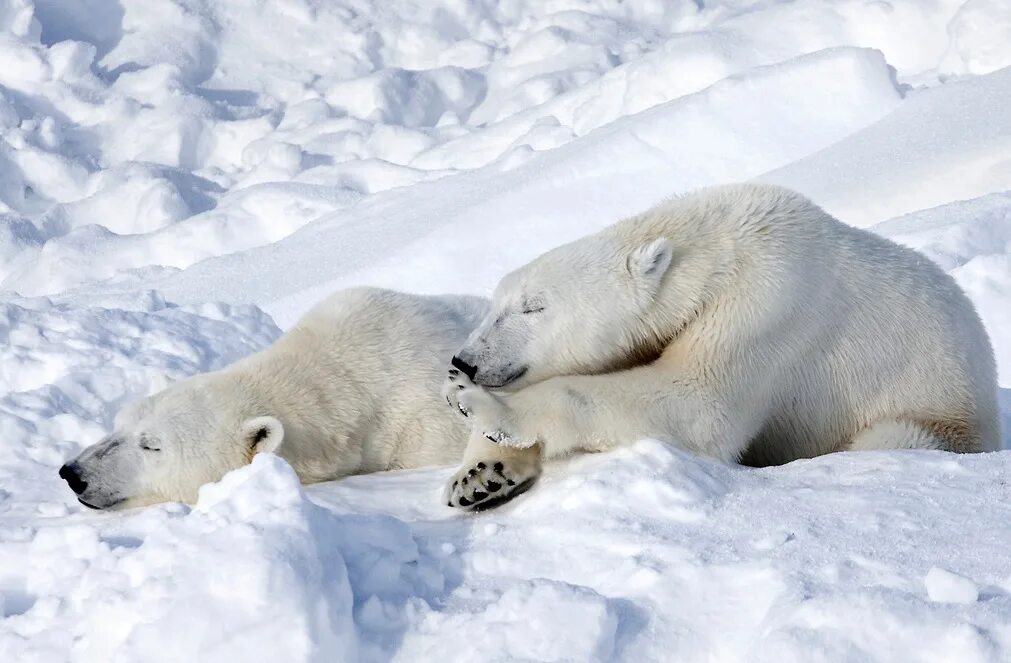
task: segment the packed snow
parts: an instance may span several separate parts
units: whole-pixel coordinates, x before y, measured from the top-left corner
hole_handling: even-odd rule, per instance
[[[969,457],[926,451],[838,454],[762,470],[718,465],[648,439],[616,452],[556,462],[532,491],[500,509],[469,516],[445,507],[438,496],[451,467],[395,472],[302,488],[284,461],[268,455],[202,489],[198,503],[99,513],[84,510],[55,473],[63,461],[107,433],[120,406],[190,374],[216,369],[267,345],[314,303],[337,288],[365,284],[422,292],[489,293],[502,274],[557,244],[591,232],[680,190],[752,178],[796,187],[842,219],[918,249],[951,273],[974,301],[993,341],[999,369],[1006,449],[1011,444],[1011,4],[1002,0],[332,0],[0,0],[0,661],[604,661],[1011,661],[1011,450]]]

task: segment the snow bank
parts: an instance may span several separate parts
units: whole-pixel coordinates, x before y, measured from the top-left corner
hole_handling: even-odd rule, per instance
[[[420,292],[487,293],[505,270],[683,189],[755,177],[801,189],[843,219],[919,249],[953,275],[972,297],[993,339],[1000,370],[1006,446],[1011,447],[1011,124],[1011,57],[1007,3],[996,0],[721,0],[710,2],[323,0],[0,0],[0,535],[0,661],[267,660],[534,660],[1005,661],[1011,651],[1008,452],[972,457],[906,452],[835,455],[762,470],[717,466],[654,442],[552,466],[536,489],[500,510],[469,517],[445,509],[438,497],[447,468],[375,475],[301,489],[286,464],[267,456],[205,488],[196,506],[166,505],[121,513],[87,513],[56,478],[56,467],[107,431],[121,404],[195,372],[213,370],[265,346],[319,298],[339,287],[372,283]]]
[[[928,596],[932,601],[970,605],[977,602],[979,598],[979,589],[972,580],[937,567],[932,567],[926,576],[925,580]]]
[[[45,528],[36,533],[24,552],[32,557],[32,570],[24,581],[36,604],[55,600],[46,596],[55,588],[69,600],[56,600],[50,620],[60,620],[65,627],[45,629],[47,637],[33,638],[8,653],[11,660],[25,660],[40,653],[72,644],[71,653],[84,661],[168,661],[221,659],[317,661],[351,657],[357,645],[351,617],[352,599],[345,568],[334,540],[340,528],[334,518],[305,500],[294,472],[276,457],[264,457],[214,486],[209,486],[192,512],[175,506],[153,509],[116,524],[114,531],[85,522],[71,528]],[[33,628],[34,609],[9,625],[15,634]],[[70,555],[77,564],[59,564]]]
[[[446,472],[437,470],[358,478],[302,492],[290,467],[269,455],[203,489],[194,509],[170,504],[120,515],[86,514],[6,530],[0,553],[6,619],[0,621],[0,651],[6,659],[143,660],[331,660],[337,658],[464,661],[473,659],[474,628],[480,625],[486,657],[501,660],[694,660],[709,656],[730,660],[810,660],[811,651],[822,652],[826,660],[875,659],[988,661],[1011,644],[1005,616],[1011,609],[1008,548],[1002,533],[1010,511],[1003,481],[1011,456],[969,457],[910,452],[847,454],[762,470],[726,467],[690,457],[656,441],[604,456],[580,458],[553,468],[536,490],[506,508],[477,517],[448,513],[435,498]],[[965,546],[966,531],[974,532],[971,549]]]
[[[441,521],[442,510],[412,504],[407,496],[387,500],[385,508],[410,521],[417,534],[434,542],[451,538],[462,528],[468,532],[464,546],[455,548],[467,580],[442,604],[422,606],[401,648],[401,660],[471,660],[475,625],[480,624],[484,655],[498,660],[816,660],[997,661],[1011,642],[1006,616],[1011,607],[1004,522],[1011,513],[1003,480],[1011,455],[963,457],[940,453],[888,453],[844,454],[760,470],[721,466],[684,455],[659,442],[646,442],[605,456],[583,457],[553,468],[528,496],[498,511]],[[434,472],[348,480],[337,486],[310,488],[310,496],[345,506],[371,504],[377,487],[388,491],[409,480],[432,480],[427,489],[434,493],[443,474]],[[978,587],[978,599],[969,600],[968,586]]]
[[[306,501],[294,472],[276,457],[259,457],[252,465],[203,490],[193,511],[174,505],[150,509],[115,522],[103,517],[84,518],[72,527],[41,527],[25,540],[9,547],[7,569],[17,552],[30,558],[21,582],[21,612],[3,621],[2,650],[7,661],[71,655],[81,661],[167,661],[221,659],[314,661],[352,658],[358,646],[351,615],[353,599],[336,539],[340,536],[340,520]]]
[[[962,80],[943,86],[918,91],[886,117],[821,151],[761,177],[765,181],[786,185],[806,193],[836,216],[862,228],[913,211],[1011,188],[1011,117],[1004,111],[1011,102],[1011,69],[1005,68],[989,75]]]
[[[709,184],[752,177],[817,150],[880,118],[901,102],[887,66],[878,53],[859,49],[834,49],[726,79],[702,91],[617,121],[567,145],[540,154],[520,149],[516,160],[373,196],[349,210],[325,218],[268,247],[205,261],[175,276],[148,282],[175,301],[257,301],[286,326],[329,291],[358,282],[394,287],[412,281],[414,289],[433,293],[460,290],[460,274],[467,273],[468,289],[488,293],[503,273],[562,241],[588,233],[674,192]],[[278,268],[286,272],[283,282],[271,277]],[[801,100],[795,96],[797,87],[811,90]],[[756,123],[769,122],[757,132]]]
[[[901,80],[934,80],[955,58],[978,73],[995,69],[1003,56],[999,29],[1004,11],[988,0],[892,1],[885,6],[856,0],[689,4],[643,2],[475,3],[293,1],[274,6],[246,0],[225,3],[184,0],[131,0],[123,2],[4,0],[0,108],[0,211],[23,225],[18,237],[0,244],[2,287],[28,295],[44,295],[153,264],[183,269],[201,260],[270,243],[367,195],[494,163],[511,167],[628,116],[686,96],[736,76],[836,47],[857,46],[880,50]],[[811,64],[791,82],[809,94],[788,97],[829,113],[821,137],[825,146],[884,113],[877,72]],[[781,126],[786,138],[812,138],[818,132],[792,122],[790,105],[765,109],[778,124],[747,114],[749,102],[773,91],[756,88],[733,110],[741,130]],[[773,135],[763,145],[724,140],[717,121],[696,135],[714,142],[702,159],[690,149],[673,156],[694,164],[780,145]],[[668,182],[664,192],[712,179],[711,173]],[[723,178],[751,176],[731,159],[721,170]],[[867,115],[838,123],[863,101]],[[973,31],[981,24],[993,27],[984,39]],[[255,193],[244,191],[258,184],[270,186]],[[866,89],[850,84],[865,76]]]
[[[963,4],[948,25],[950,40],[949,50],[940,67],[941,74],[986,74],[1011,65],[1011,5],[1000,0],[970,0]]]
[[[118,516],[82,514],[71,523],[41,522],[5,533],[0,548],[0,592],[5,598],[4,619],[0,621],[0,656],[19,661],[72,658],[81,661],[279,660],[297,661],[368,660],[388,656],[409,611],[435,600],[447,587],[439,556],[420,551],[408,526],[387,516],[338,515],[309,501],[292,469],[276,456],[260,455],[249,465],[202,489],[194,509],[173,503]]]

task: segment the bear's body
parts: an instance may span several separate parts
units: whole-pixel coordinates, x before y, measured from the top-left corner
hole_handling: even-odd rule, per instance
[[[238,383],[253,398],[263,399],[249,412],[259,409],[278,417],[284,425],[284,442],[277,451],[307,484],[349,475],[456,462],[465,443],[467,429],[457,420],[446,417],[445,404],[439,395],[446,359],[487,312],[487,301],[476,297],[428,297],[372,288],[356,288],[335,293],[307,313],[297,324],[269,348],[247,358],[211,377],[223,392],[236,393]]]
[[[994,358],[987,337],[970,301],[947,274],[920,254],[865,231],[844,225],[798,194],[776,187],[746,184],[717,187],[677,198],[586,238],[552,250],[502,280],[489,315],[455,357],[445,393],[469,418],[474,430],[465,465],[479,459],[486,466],[500,455],[560,455],[575,450],[600,450],[645,437],[660,437],[690,451],[725,461],[767,465],[843,450],[921,448],[966,452],[995,450],[1000,444]],[[486,493],[473,479],[466,488],[450,483],[450,502],[467,506]]]
[[[439,394],[445,364],[488,309],[487,301],[474,297],[426,297],[368,288],[340,291],[315,307],[271,346],[220,371],[193,376],[125,409],[117,419],[116,431],[63,468],[72,487],[87,486],[77,494],[83,503],[94,507],[129,506],[168,500],[194,501],[198,487],[250,461],[259,451],[274,451],[290,463],[304,484],[389,469],[457,462],[466,443],[468,427],[446,408]]]

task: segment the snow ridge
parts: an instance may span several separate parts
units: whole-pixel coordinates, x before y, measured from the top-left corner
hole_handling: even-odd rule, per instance
[[[365,283],[422,292],[488,293],[504,272],[551,248],[681,191],[726,181],[758,179],[797,188],[843,220],[915,247],[952,274],[973,300],[992,338],[999,367],[1006,448],[1011,445],[1011,4],[997,0],[720,0],[676,3],[651,0],[0,0],[0,661],[358,660],[1007,661],[1011,656],[1010,451],[970,457],[926,452],[839,454],[761,470],[717,465],[650,439],[614,453],[559,462],[529,494],[497,511],[462,517],[437,499],[448,467],[389,473],[303,488],[282,460],[268,455],[204,488],[196,506],[169,504],[121,513],[86,512],[55,475],[63,460],[103,436],[121,405],[194,373],[214,370],[267,345],[325,293]]]

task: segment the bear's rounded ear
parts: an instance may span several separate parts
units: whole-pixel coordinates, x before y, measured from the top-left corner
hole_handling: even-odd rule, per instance
[[[284,431],[282,423],[277,418],[270,416],[260,416],[245,420],[242,429],[243,438],[248,448],[252,454],[264,452],[275,452],[280,446],[284,437]]]
[[[673,244],[666,238],[659,238],[637,248],[632,251],[627,260],[627,269],[633,277],[642,280],[649,286],[656,288],[659,284],[669,267],[673,258]]]

